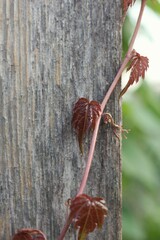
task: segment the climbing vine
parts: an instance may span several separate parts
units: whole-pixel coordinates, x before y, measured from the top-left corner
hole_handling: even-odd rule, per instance
[[[130,76],[128,81],[125,86],[119,94],[119,99],[126,93],[128,89],[133,83],[137,83],[140,79],[145,77],[145,73],[149,66],[149,61],[147,57],[142,55],[134,50],[133,47],[141,22],[142,17],[146,4],[146,0],[141,0],[141,5],[134,32],[130,42],[128,50],[119,70],[107,92],[102,102],[100,103],[95,100],[89,100],[83,97],[77,100],[73,108],[72,119],[72,125],[74,129],[77,136],[78,141],[81,154],[84,152],[83,145],[83,141],[85,137],[89,131],[93,131],[86,167],[80,186],[75,197],[67,200],[67,205],[70,211],[66,220],[65,226],[63,228],[58,239],[59,240],[64,239],[66,233],[71,223],[78,232],[78,240],[84,240],[90,232],[92,232],[97,228],[101,228],[107,215],[108,211],[106,203],[104,199],[100,197],[92,197],[84,194],[84,189],[86,185],[94,153],[95,146],[100,123],[102,120],[105,123],[110,124],[116,137],[119,138],[122,132],[128,133],[128,131],[124,129],[120,126],[115,123],[110,113],[104,112],[105,107],[121,76],[124,70],[130,71]],[[45,236],[40,230],[34,229],[20,229],[15,234],[11,240],[46,240]],[[136,0],[123,0],[123,20],[124,20],[129,7],[133,6]]]

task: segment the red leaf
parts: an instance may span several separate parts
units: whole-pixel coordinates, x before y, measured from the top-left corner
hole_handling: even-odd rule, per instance
[[[149,65],[149,61],[147,57],[142,56],[134,50],[132,52],[132,56],[131,58],[129,68],[128,66],[127,71],[131,69],[131,72],[130,77],[128,82],[121,92],[120,95],[120,97],[128,90],[129,86],[133,84],[135,81],[136,83],[138,82],[140,77],[142,77],[144,80],[145,75],[145,71],[146,71]]]
[[[89,233],[94,231],[95,228],[101,228],[104,222],[104,218],[107,214],[108,210],[105,204],[105,202],[103,198],[95,197],[93,198],[87,195],[83,194],[76,197],[71,201],[70,210],[70,218],[73,219],[75,229],[79,229],[78,236],[78,240],[83,240]]]
[[[12,240],[47,240],[44,234],[40,230],[34,229],[21,229],[13,236]]]
[[[73,109],[72,124],[75,129],[78,136],[78,140],[80,149],[83,154],[83,151],[82,144],[83,138],[89,129],[90,129],[94,130],[96,123],[97,120],[100,115],[101,111],[101,106],[98,102],[94,101],[90,101],[89,103],[89,100],[85,98],[80,98],[76,103]]]
[[[124,13],[126,13],[128,9],[128,7],[133,5],[134,4],[136,0],[123,0],[123,9]]]

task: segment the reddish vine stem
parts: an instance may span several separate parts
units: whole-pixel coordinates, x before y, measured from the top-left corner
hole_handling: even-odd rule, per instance
[[[83,193],[85,188],[89,173],[91,165],[93,158],[95,147],[97,137],[100,123],[101,117],[105,107],[109,99],[119,80],[126,66],[130,60],[133,47],[141,23],[142,17],[146,3],[146,0],[142,0],[140,9],[139,14],[135,28],[132,38],[130,42],[128,50],[123,62],[117,74],[112,83],[103,100],[101,104],[101,111],[102,109],[101,115],[98,119],[94,130],[92,138],[88,155],[88,158],[85,171],[83,176],[79,190],[77,194],[77,196]],[[58,239],[59,240],[63,240],[64,237],[67,231],[70,224],[69,217],[68,218],[66,221],[66,223]]]
[[[73,220],[68,217],[62,231],[61,232],[61,233],[57,240],[63,240],[63,238],[64,238],[67,231],[72,221]]]

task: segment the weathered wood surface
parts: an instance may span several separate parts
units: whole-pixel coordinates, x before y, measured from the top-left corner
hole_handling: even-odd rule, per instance
[[[71,126],[71,114],[73,105],[79,97],[87,97],[101,102],[106,91],[112,82],[120,63],[121,57],[121,0],[108,1],[100,0],[0,0],[0,240],[9,240],[17,228],[36,227],[46,233],[48,240],[56,240],[64,224],[66,213],[65,201],[76,194],[80,183],[86,160],[86,155],[80,157],[77,141]],[[98,137],[95,155],[86,190],[89,195],[105,197],[109,209],[109,213],[102,230],[90,235],[89,239],[121,240],[121,172],[120,145],[110,129],[102,124]],[[121,115],[118,100],[119,85],[112,95],[107,108],[119,123]],[[70,231],[65,238],[69,240],[77,238],[74,232]],[[87,143],[84,148],[87,150]]]

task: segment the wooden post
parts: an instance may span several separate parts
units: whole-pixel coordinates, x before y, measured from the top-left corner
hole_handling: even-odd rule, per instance
[[[10,240],[17,229],[33,227],[42,230],[47,236],[47,240],[56,240],[63,226],[67,212],[65,201],[75,196],[79,187],[86,161],[89,144],[89,139],[86,140],[84,157],[80,154],[75,134],[71,126],[72,108],[79,97],[84,97],[101,102],[119,67],[121,59],[121,1],[91,0],[0,0],[0,7],[0,240]],[[96,150],[85,193],[94,196],[99,196],[105,198],[109,212],[102,230],[90,235],[88,239],[121,240],[121,173],[120,144],[113,134],[111,129],[102,123],[97,141]],[[111,113],[117,123],[121,121],[121,110],[118,102],[119,84],[112,95],[106,109]],[[71,229],[66,236],[66,240],[76,239],[76,235]]]

